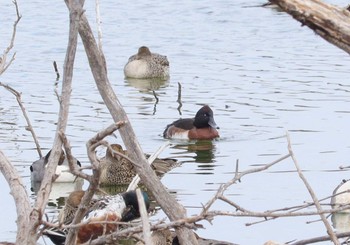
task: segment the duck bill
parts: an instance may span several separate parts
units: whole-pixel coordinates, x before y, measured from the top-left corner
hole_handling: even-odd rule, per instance
[[[210,118],[209,122],[208,123],[212,128],[219,129],[219,128],[213,118]]]

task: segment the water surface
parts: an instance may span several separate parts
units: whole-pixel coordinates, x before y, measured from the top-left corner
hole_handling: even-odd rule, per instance
[[[216,121],[220,128],[221,139],[206,144],[202,142],[175,142],[160,156],[177,158],[185,163],[161,179],[165,186],[175,193],[177,200],[187,208],[188,215],[199,214],[202,204],[212,198],[219,186],[233,178],[237,158],[242,171],[277,159],[288,152],[285,134],[289,131],[295,155],[308,180],[319,198],[329,196],[340,181],[349,177],[347,171],[336,171],[340,165],[350,165],[349,157],[350,147],[347,134],[350,117],[348,70],[350,63],[348,54],[329,44],[287,15],[275,9],[256,7],[264,1],[157,1],[150,3],[139,1],[103,1],[100,6],[103,36],[103,48],[107,61],[109,78],[128,115],[144,151],[150,153],[166,142],[161,135],[165,125],[180,117],[193,117],[202,104],[209,104],[214,111]],[[19,24],[15,45],[16,59],[7,72],[1,77],[1,81],[10,85],[22,93],[22,98],[45,154],[51,148],[56,127],[59,105],[54,91],[56,82],[52,62],[56,60],[62,75],[68,32],[68,14],[64,2],[23,1],[19,3],[23,18]],[[301,204],[312,199],[295,171],[293,163],[289,158],[263,173],[249,175],[227,190],[226,195],[243,207],[253,211],[261,211]],[[89,164],[84,143],[97,132],[112,123],[112,119],[96,89],[81,42],[79,41],[74,73],[72,98],[67,133],[75,155],[84,165]],[[327,234],[321,222],[305,223],[317,217],[279,219],[250,226],[245,224],[259,220],[254,218],[216,217],[212,224],[201,222],[205,228],[197,231],[200,236],[243,244],[261,244],[270,239],[283,242]],[[29,166],[38,156],[30,133],[24,129],[25,121],[13,96],[0,87],[0,148],[17,168],[34,200],[36,194],[30,191]],[[157,84],[123,79],[123,67],[129,57],[142,45],[148,46],[151,51],[167,55],[170,61],[171,77],[169,81]],[[15,240],[15,207],[5,180],[0,176],[1,193],[1,207],[8,212],[2,214],[0,226],[0,240]],[[0,15],[0,42],[3,50],[9,42],[15,15],[11,1],[1,2]],[[87,1],[85,7],[91,25],[96,30],[93,1]],[[218,201],[213,209],[232,211],[236,210]],[[111,142],[122,143],[119,136],[107,138]],[[344,7],[347,1],[335,0],[330,2]],[[152,220],[164,217],[159,212]],[[179,82],[181,86],[181,104],[179,100]]]

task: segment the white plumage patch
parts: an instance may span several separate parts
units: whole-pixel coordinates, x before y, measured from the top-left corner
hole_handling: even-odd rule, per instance
[[[112,214],[112,213],[117,215],[121,218],[123,213],[126,208],[126,206],[123,197],[120,195],[116,195],[114,196],[110,196],[103,198],[97,202],[94,206],[92,211],[87,214],[82,221],[86,221],[92,218],[93,218],[103,217],[108,214]]]
[[[187,140],[189,139],[188,136],[188,131],[186,131],[182,132],[175,133],[170,137],[173,139],[183,139]]]
[[[148,76],[148,70],[149,68],[147,62],[144,60],[133,60],[126,65],[124,70],[125,76],[133,78],[144,78]]]

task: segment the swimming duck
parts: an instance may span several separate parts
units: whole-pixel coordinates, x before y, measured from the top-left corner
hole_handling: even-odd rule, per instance
[[[83,225],[81,225],[77,231],[77,236],[75,244],[81,244],[97,238],[102,235],[109,234],[117,230],[118,228],[118,223],[112,223],[115,222],[127,222],[140,217],[139,208],[136,192],[134,191],[127,192],[111,196],[99,196],[95,195],[91,201],[87,212],[82,221]],[[84,191],[77,191],[71,193],[67,198],[65,207],[61,211],[59,217],[59,222],[68,225],[72,222],[75,214],[80,204],[81,200],[84,195]],[[60,230],[57,228],[45,231],[44,234],[49,237],[51,241],[57,245],[64,244],[68,230]],[[148,211],[150,203],[148,196],[146,192],[142,192],[146,208]],[[104,222],[108,221],[110,223],[106,224],[98,223],[99,221]]]
[[[55,182],[74,182],[76,178],[69,170],[68,161],[63,151],[62,150],[61,154],[56,171],[56,177]],[[45,173],[45,169],[49,159],[50,153],[51,155],[51,150],[50,150],[45,157],[43,157],[33,163],[30,167],[31,174],[31,178],[32,182],[41,182],[43,179]],[[74,158],[74,160],[77,166],[81,166],[81,164],[78,160]]]
[[[179,119],[168,125],[167,126],[163,133],[163,138],[186,139],[204,139],[208,140],[213,139],[219,137],[219,134],[217,130],[219,128],[216,124],[214,120],[213,112],[209,106],[205,104],[196,114],[194,118]]]
[[[344,205],[349,205],[350,203],[350,181],[348,180],[342,180],[342,182],[337,186],[333,192],[333,197],[332,195],[331,202],[332,206],[337,207]],[[350,212],[350,210],[345,210],[341,212]],[[341,193],[343,194],[338,194]],[[343,192],[345,193],[342,193]]]
[[[127,63],[124,68],[124,73],[126,77],[131,78],[145,79],[150,78],[156,78],[165,79],[165,80],[169,78],[169,62],[166,56],[161,55],[156,53],[151,53],[148,47],[143,46],[138,49],[138,53],[130,57]]]
[[[100,185],[126,185],[130,183],[136,174],[134,167],[130,161],[116,154],[115,158],[108,148],[105,157],[100,160]],[[166,158],[162,159],[157,158],[151,165],[151,166],[158,176],[161,177],[166,173],[172,169],[180,165],[175,159]],[[123,149],[121,145],[117,144],[112,144],[111,146],[113,150],[127,156],[129,155],[127,151]]]

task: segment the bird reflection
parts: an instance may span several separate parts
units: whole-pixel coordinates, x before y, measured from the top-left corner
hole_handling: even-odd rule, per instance
[[[133,87],[137,89],[141,92],[146,92],[158,90],[159,88],[168,86],[169,84],[169,80],[159,79],[160,78],[144,79],[126,78],[126,82]]]
[[[193,162],[198,163],[198,169],[202,171],[197,174],[212,174],[215,166],[215,151],[216,153],[215,141],[209,140],[197,140],[199,141],[190,142],[186,144],[178,144],[172,147],[178,149],[185,150],[185,152],[181,152],[181,156],[183,154],[190,153],[194,153],[194,156],[190,156],[195,160],[183,161],[184,162]]]

